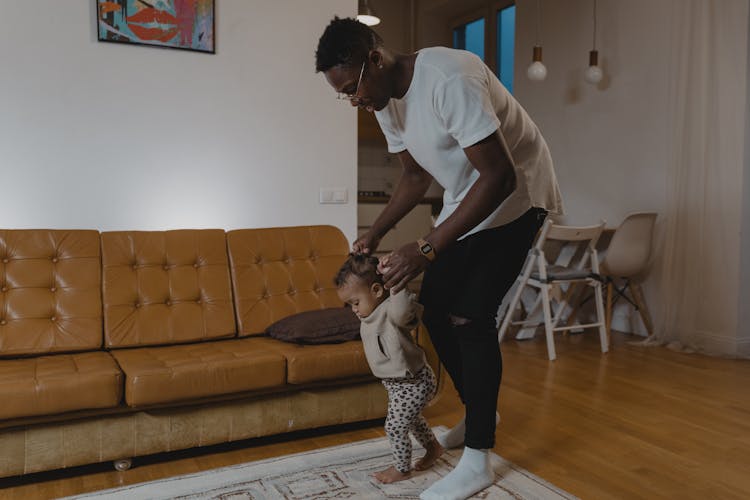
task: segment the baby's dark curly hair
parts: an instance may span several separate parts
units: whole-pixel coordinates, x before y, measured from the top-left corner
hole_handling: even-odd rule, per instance
[[[333,67],[340,65],[360,65],[367,58],[369,51],[382,45],[383,40],[377,33],[367,26],[351,18],[344,18],[334,17],[327,27],[319,40],[316,52],[316,72],[324,72]]]
[[[368,285],[375,283],[383,284],[383,276],[377,270],[379,259],[373,256],[364,254],[359,254],[351,253],[334,278],[334,284],[338,287],[342,287],[349,277],[354,276],[361,280]]]

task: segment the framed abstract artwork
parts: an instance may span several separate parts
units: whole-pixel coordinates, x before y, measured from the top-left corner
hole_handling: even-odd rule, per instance
[[[215,0],[96,0],[98,35],[98,41],[126,43],[189,50],[215,54]]]

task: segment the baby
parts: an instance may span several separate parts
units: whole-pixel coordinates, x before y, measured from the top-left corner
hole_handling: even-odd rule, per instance
[[[444,451],[422,415],[422,410],[435,395],[436,381],[433,371],[426,362],[424,353],[411,337],[410,331],[418,325],[421,306],[415,302],[411,293],[405,290],[391,296],[384,286],[382,276],[378,272],[378,258],[363,254],[351,254],[334,279],[339,297],[348,304],[361,320],[361,335],[367,360],[374,375],[382,380],[389,398],[385,430],[392,448],[395,465],[373,475],[380,483],[391,483],[409,478],[412,470],[411,458],[412,448],[410,432],[425,449],[427,453],[413,465],[415,470],[424,470],[432,466]]]

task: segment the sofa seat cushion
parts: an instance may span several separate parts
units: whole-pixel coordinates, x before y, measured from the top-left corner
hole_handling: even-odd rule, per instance
[[[88,352],[72,354],[58,354],[39,357],[8,360],[0,360],[0,403],[0,420],[12,418],[54,414],[78,410],[115,407],[119,404],[122,397],[123,375],[116,363],[107,352]]]
[[[287,360],[287,383],[292,384],[302,384],[321,381],[333,380],[370,375],[372,373],[366,360],[361,340],[352,341],[336,344],[306,345],[295,344],[281,341],[268,337],[257,337],[252,339],[265,350],[273,350],[282,354]]]
[[[139,406],[172,402],[281,386],[285,384],[286,360],[280,353],[270,350],[259,349],[249,338],[193,344],[111,351],[125,374],[125,401],[130,406]]]

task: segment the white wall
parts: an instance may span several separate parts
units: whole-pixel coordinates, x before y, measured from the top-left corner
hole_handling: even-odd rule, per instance
[[[536,39],[537,1],[517,1],[517,27],[514,93],[540,127],[550,147],[565,205],[564,222],[570,224],[588,224],[604,219],[609,227],[617,227],[629,212],[654,211],[658,213],[652,268],[643,286],[653,321],[659,326],[665,298],[661,290],[657,269],[663,246],[663,229],[666,207],[667,171],[670,159],[668,72],[670,68],[670,19],[673,6],[672,0],[629,0],[598,0],[597,5],[597,48],[604,78],[596,87],[583,80],[593,42],[593,2],[589,0],[542,1],[540,39],[549,76],[542,82],[531,82],[525,75]],[[613,324],[614,329],[647,333],[638,314],[623,302],[615,312]]]
[[[598,0],[597,47],[605,78],[597,87],[582,80],[592,45],[592,0],[569,0],[564,2],[542,1],[541,41],[549,77],[544,82],[530,82],[526,77],[526,69],[530,63],[536,28],[536,2],[517,1],[517,44],[514,87],[516,95],[540,127],[550,146],[566,208],[565,222],[576,224],[594,222],[604,217],[610,226],[617,226],[629,211],[655,210],[664,213],[665,175],[669,153],[667,138],[667,82],[669,38],[668,22],[671,2],[665,1],[637,0]]]
[[[33,2],[4,2],[0,25],[0,110],[0,177],[3,187],[0,202],[0,228],[96,228],[100,230],[194,228],[234,228],[316,224],[330,224],[340,227],[351,240],[356,232],[356,112],[338,102],[322,75],[314,73],[314,53],[319,36],[333,15],[350,16],[356,12],[355,0],[217,0],[216,55],[184,51],[96,42],[94,0],[37,0]],[[347,187],[350,201],[347,205],[318,205],[319,187]]]
[[[746,100],[744,146],[744,155],[742,208],[740,232],[740,241],[739,290],[737,303],[738,317],[738,328],[737,351],[741,356],[750,357],[750,310],[747,306],[750,295],[750,63],[746,68]],[[747,53],[750,54],[750,37],[749,35]],[[750,16],[748,22],[748,33],[750,33]]]

